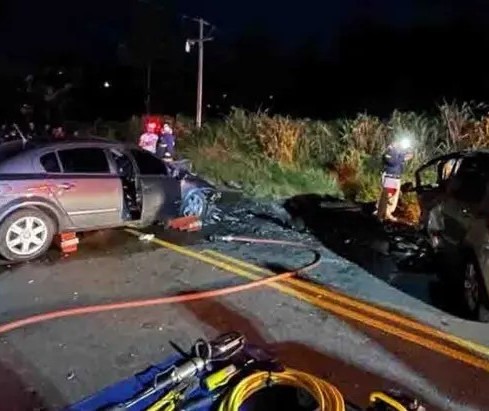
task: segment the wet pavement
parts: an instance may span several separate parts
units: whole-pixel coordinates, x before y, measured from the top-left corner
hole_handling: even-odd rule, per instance
[[[489,408],[489,395],[479,388],[489,384],[487,373],[351,320],[344,319],[268,288],[227,297],[180,305],[164,306],[59,320],[16,331],[0,338],[0,385],[9,389],[0,389],[0,410],[57,409],[160,360],[169,353],[169,341],[173,340],[186,347],[202,335],[211,336],[234,329],[242,331],[253,341],[267,345],[290,364],[328,378],[353,400],[364,404],[370,390],[398,386],[416,393],[441,410],[483,410]],[[427,258],[423,263],[408,259],[423,252],[423,245],[410,230],[386,232],[357,207],[324,202],[321,214],[303,222],[307,232],[297,231],[297,215],[275,203],[242,202],[222,207],[211,224],[199,233],[166,232],[159,226],[145,230],[160,238],[196,251],[212,249],[276,271],[298,267],[311,261],[311,253],[286,247],[212,242],[207,240],[210,235],[247,235],[288,240],[308,244],[322,252],[323,264],[307,276],[310,280],[413,316],[457,335],[489,344],[489,329],[486,325],[469,322],[460,317],[447,296],[435,297],[437,280]],[[176,294],[184,291],[221,287],[242,282],[236,276],[134,237],[121,230],[83,234],[78,253],[65,257],[55,250],[39,261],[13,266],[3,265],[0,274],[0,323],[49,310],[82,305]],[[318,220],[324,225],[310,225]],[[7,408],[3,404],[18,404]]]

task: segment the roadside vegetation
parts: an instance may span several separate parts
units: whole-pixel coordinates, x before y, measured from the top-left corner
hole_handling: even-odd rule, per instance
[[[484,106],[468,103],[443,103],[431,114],[394,111],[389,118],[383,119],[367,114],[358,114],[355,118],[343,119],[328,122],[269,115],[265,112],[251,113],[235,108],[225,120],[206,123],[201,130],[194,130],[189,121],[180,118],[176,123],[178,151],[193,161],[195,170],[218,183],[241,186],[247,194],[257,197],[278,198],[303,193],[323,193],[358,201],[374,201],[378,198],[382,153],[393,137],[408,134],[414,141],[415,158],[408,164],[405,176],[406,181],[412,180],[413,172],[418,166],[432,157],[456,150],[489,146],[489,113]],[[409,220],[415,220],[419,211],[414,196],[406,195],[400,205],[400,210]],[[135,119],[126,126],[130,135],[137,135],[141,125]]]
[[[446,103],[439,106],[433,115],[394,111],[389,118],[383,119],[367,114],[359,114],[354,118],[326,122],[303,119],[298,120],[280,116],[269,116],[265,113],[250,113],[236,109],[223,121],[207,124],[199,131],[187,130],[179,141],[180,147],[184,154],[193,160],[197,170],[221,183],[236,182],[249,194],[260,197],[280,197],[312,192],[330,194],[358,201],[374,201],[378,198],[382,153],[394,136],[409,135],[414,143],[415,157],[407,166],[405,180],[411,180],[415,169],[432,157],[456,150],[489,146],[489,116],[483,105]],[[400,206],[400,211],[408,220],[415,220],[419,212],[414,196],[406,195]]]

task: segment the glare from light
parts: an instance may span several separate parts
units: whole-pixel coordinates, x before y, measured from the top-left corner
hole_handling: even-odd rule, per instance
[[[107,81],[105,82],[104,83],[104,88],[109,88],[110,87],[110,83]]]
[[[400,141],[400,145],[403,150],[406,150],[410,148],[412,144],[411,140],[407,138],[405,138]]]
[[[412,148],[414,143],[415,137],[413,133],[409,131],[403,130],[396,133],[396,140],[398,143],[401,150],[408,150]]]

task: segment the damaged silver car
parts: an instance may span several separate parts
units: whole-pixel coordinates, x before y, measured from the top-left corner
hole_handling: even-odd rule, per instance
[[[164,222],[174,217],[195,215],[202,219],[206,218],[213,204],[220,194],[214,186],[194,174],[181,162],[168,164],[138,147],[103,139],[93,138],[62,141],[28,142],[14,141],[0,145],[0,254],[10,261],[24,261],[38,257],[48,249],[56,233],[72,231],[87,231],[128,225],[147,226],[157,222]]]
[[[489,322],[489,151],[479,150],[477,151],[464,151],[450,154],[433,159],[416,171],[416,190],[422,210],[421,221],[433,249],[440,258],[438,260],[445,263],[441,275],[450,277],[460,293],[465,310],[472,319]]]

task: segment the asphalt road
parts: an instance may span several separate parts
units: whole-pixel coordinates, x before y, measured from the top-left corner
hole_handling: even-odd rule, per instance
[[[188,348],[197,337],[211,337],[230,330],[242,331],[251,341],[267,346],[289,365],[323,376],[338,386],[349,400],[365,405],[371,390],[399,387],[417,394],[436,410],[489,410],[489,392],[483,388],[489,386],[489,361],[465,348],[405,325],[402,315],[388,320],[361,307],[321,293],[319,289],[305,291],[289,285],[284,289],[266,287],[216,299],[67,318],[30,326],[0,336],[0,410],[59,409],[82,398],[163,358],[171,352],[170,339]],[[156,237],[184,246],[197,254],[184,255],[179,247],[170,249],[161,242],[142,242],[129,233],[108,231],[83,237],[78,254],[62,259],[55,251],[41,261],[13,267],[4,267],[0,277],[0,324],[31,315],[62,308],[159,296],[244,283],[247,275],[266,275],[265,271],[240,263],[244,259],[265,265],[265,261],[299,264],[311,258],[307,253],[278,248],[231,245],[204,242],[202,234],[188,235],[169,235],[156,231]],[[407,296],[358,268],[347,282],[337,280],[351,264],[325,249],[324,263],[310,278],[353,296],[404,312],[456,335],[483,343],[489,340],[489,327],[454,318]],[[240,260],[224,260],[228,254]],[[203,254],[212,263],[200,261]],[[230,269],[217,268],[225,262]],[[225,254],[213,254],[209,249]]]

